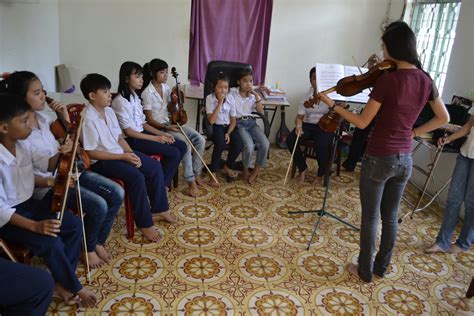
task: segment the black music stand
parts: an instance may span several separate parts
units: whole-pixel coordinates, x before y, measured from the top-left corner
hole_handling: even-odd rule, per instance
[[[328,196],[330,184],[331,183],[332,171],[336,156],[337,147],[339,142],[342,138],[341,127],[341,123],[339,123],[335,136],[333,140],[332,149],[332,155],[329,168],[329,174],[325,190],[322,207],[320,209],[301,211],[289,211],[288,214],[296,214],[317,213],[318,217],[306,250],[310,250],[309,249],[312,243],[314,237],[318,228],[322,217],[324,216],[328,216],[357,231],[360,231],[360,229],[349,223],[345,221],[337,216],[326,211],[326,204]],[[298,147],[298,144],[294,145]]]

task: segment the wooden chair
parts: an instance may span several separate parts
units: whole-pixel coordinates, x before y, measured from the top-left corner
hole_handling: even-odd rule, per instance
[[[18,262],[26,264],[30,264],[32,256],[32,254],[30,250],[23,246],[18,244],[8,243],[0,238],[0,255],[5,256],[6,256],[10,259],[15,262]]]
[[[133,209],[128,191],[126,184],[122,180],[114,178],[110,179],[114,181],[123,187],[125,192],[124,201],[125,216],[127,232],[127,239],[133,239],[135,225],[133,215]],[[176,189],[178,185],[178,172],[176,172],[173,181],[173,185]],[[158,161],[159,161],[163,158],[159,155],[151,155],[150,157]]]

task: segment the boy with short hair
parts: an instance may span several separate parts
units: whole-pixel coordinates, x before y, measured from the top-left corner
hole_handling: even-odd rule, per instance
[[[110,81],[105,77],[99,74],[88,74],[81,82],[80,87],[84,96],[89,102],[86,107],[82,132],[83,145],[92,160],[91,170],[107,177],[119,179],[125,182],[132,204],[135,223],[147,240],[158,243],[162,238],[157,227],[153,225],[152,212],[171,222],[172,217],[169,206],[162,168],[159,162],[138,151],[133,151],[123,137],[118,120],[113,110],[109,106],[111,102]]]
[[[45,171],[53,171],[58,155],[51,158],[46,157],[33,160],[31,151],[27,139],[31,132],[29,124],[30,107],[21,97],[2,94],[0,100],[0,238],[26,246],[34,254],[44,259],[56,282],[55,291],[67,304],[71,305],[82,301],[85,306],[90,307],[96,305],[97,299],[94,293],[82,286],[75,273],[80,254],[82,229],[80,219],[68,211],[64,212],[62,223],[55,219],[56,214],[50,211],[50,200],[39,201],[32,199],[34,187],[34,179],[33,166]],[[70,145],[61,148],[62,152],[67,152],[72,149]]]

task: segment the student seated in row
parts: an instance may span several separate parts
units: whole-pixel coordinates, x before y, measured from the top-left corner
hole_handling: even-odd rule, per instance
[[[296,142],[297,134],[300,133],[298,144],[304,143],[307,140],[313,140],[315,144],[315,149],[318,165],[317,178],[316,183],[322,184],[329,158],[329,147],[334,137],[334,133],[329,133],[322,130],[318,125],[318,123],[322,116],[326,114],[329,110],[326,106],[320,103],[308,108],[303,105],[307,100],[312,99],[316,88],[316,70],[314,66],[309,72],[309,76],[311,87],[300,103],[295,121],[295,128],[290,134],[287,139],[287,143],[290,153],[292,152]],[[297,180],[298,183],[302,183],[305,179],[306,173],[308,167],[299,146],[297,146],[294,155],[294,164],[298,167],[299,173]]]
[[[80,218],[66,210],[63,216],[62,223],[56,219],[57,214],[50,211],[51,201],[32,199],[34,188],[34,167],[38,168],[43,171],[52,171],[58,159],[58,155],[51,158],[47,157],[33,160],[30,143],[26,140],[31,133],[30,120],[30,107],[20,96],[0,94],[0,223],[0,238],[13,243],[24,245],[35,255],[43,258],[55,281],[55,292],[65,303],[71,305],[81,301],[87,307],[96,306],[97,298],[94,293],[82,286],[76,275],[76,269],[81,249],[82,230]],[[60,149],[66,153],[71,150],[71,142]]]
[[[256,124],[256,119],[252,114],[255,110],[263,115],[263,107],[261,103],[261,98],[253,89],[253,74],[251,70],[245,69],[240,72],[238,83],[239,87],[230,89],[230,93],[235,101],[237,121],[237,128],[243,143],[243,178],[251,184],[255,184],[256,180],[261,168],[266,166],[270,143],[268,139],[260,127]],[[253,154],[257,150],[255,165],[253,162]],[[251,174],[248,170],[253,168]]]
[[[114,220],[123,201],[124,192],[120,185],[92,171],[82,171],[79,180],[81,191],[81,201],[85,214],[84,221],[89,264],[93,268],[97,268],[111,261],[112,257],[105,247],[106,241],[110,233]],[[42,112],[45,108],[45,95],[41,81],[34,73],[26,71],[19,71],[13,73],[6,81],[9,92],[19,95],[30,105],[32,111],[31,120],[32,131],[28,139],[34,157],[52,157],[58,153],[59,142],[55,138],[51,131],[50,127],[53,122],[51,118]],[[50,199],[53,192],[51,188],[54,184],[54,178],[51,172],[43,172],[35,167],[35,180],[36,188],[34,194],[34,199]],[[65,105],[54,100],[49,106],[68,123],[69,115]],[[71,209],[77,209],[76,189],[70,189],[67,201],[67,207]]]
[[[211,172],[215,175],[220,163],[221,157],[226,145],[230,145],[226,163],[224,165],[223,170],[226,174],[228,183],[237,177],[237,172],[233,170],[235,162],[242,150],[243,146],[240,135],[236,129],[236,118],[235,101],[232,96],[228,94],[229,90],[229,79],[222,74],[219,74],[213,88],[214,92],[206,97],[206,110],[209,122],[212,126],[212,140],[214,144],[210,168]],[[211,178],[209,184],[216,187],[216,183]]]
[[[86,106],[82,131],[82,139],[84,148],[91,158],[91,170],[107,177],[122,180],[126,185],[131,201],[135,223],[147,240],[157,243],[162,238],[157,227],[153,226],[152,212],[158,214],[164,218],[172,218],[170,212],[161,163],[138,151],[134,151],[124,139],[115,113],[109,106],[111,102],[110,81],[105,77],[99,74],[88,74],[81,82],[80,87],[84,96],[89,102]]]
[[[168,64],[164,61],[160,59],[154,59],[144,66],[145,88],[141,94],[143,102],[143,108],[148,124],[158,129],[164,130],[170,133],[177,139],[187,143],[186,138],[182,135],[181,131],[177,125],[172,124],[169,117],[168,106],[171,102],[175,107],[177,99],[176,91],[172,92],[170,88],[166,83],[168,78]],[[191,147],[188,143],[187,149],[182,161],[184,169],[184,177],[188,184],[189,195],[195,197],[198,195],[198,185],[203,185],[203,181],[201,177],[202,169],[202,163],[197,154],[193,152]],[[201,157],[203,156],[205,145],[205,141],[204,137],[191,127],[182,124],[181,128],[192,143]]]

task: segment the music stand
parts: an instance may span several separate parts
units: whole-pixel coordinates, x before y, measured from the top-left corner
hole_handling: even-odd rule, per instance
[[[342,138],[341,127],[341,123],[337,126],[336,134],[333,140],[332,149],[332,155],[329,168],[329,173],[324,195],[323,202],[321,209],[310,210],[300,211],[289,211],[288,214],[298,214],[317,213],[318,217],[306,250],[309,250],[312,243],[314,237],[318,228],[322,217],[324,216],[328,216],[357,231],[360,231],[360,229],[349,223],[345,221],[337,216],[326,211],[326,204],[328,196],[331,181],[333,166],[335,161],[336,155],[337,147],[339,143]]]

